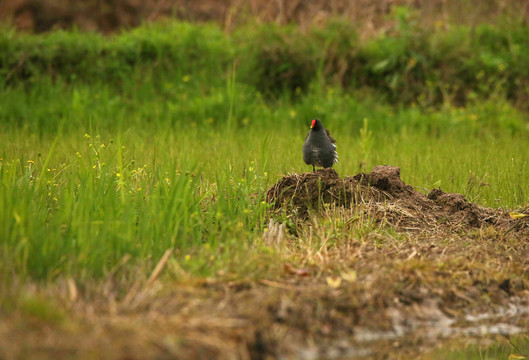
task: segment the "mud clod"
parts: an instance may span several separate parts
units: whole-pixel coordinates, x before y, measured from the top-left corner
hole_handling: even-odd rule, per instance
[[[526,231],[528,222],[519,222],[509,217],[508,211],[483,207],[469,202],[461,194],[447,193],[435,188],[426,195],[417,191],[410,185],[404,183],[400,177],[400,168],[393,166],[375,166],[370,173],[363,173],[341,179],[333,169],[322,169],[311,173],[287,175],[267,191],[267,200],[277,209],[282,209],[305,220],[311,210],[319,211],[330,206],[349,208],[360,204],[365,207],[378,219],[382,219],[401,230],[423,230],[445,228],[455,229],[478,228],[491,225],[506,230]]]
[[[379,190],[387,193],[390,198],[396,198],[412,196],[415,194],[413,187],[404,183],[400,178],[400,168],[392,166],[375,166],[369,174],[360,173],[352,177],[364,186],[372,186]]]
[[[366,186],[362,186],[355,178],[347,178],[343,180],[339,177],[335,170],[330,169],[320,169],[314,172],[301,174],[294,174],[284,177],[267,191],[267,201],[274,204],[276,209],[286,206],[292,211],[296,212],[299,216],[303,218],[307,216],[310,209],[316,209],[320,208],[326,204],[333,204],[337,206],[349,207],[354,203],[365,200],[369,198],[376,198],[381,201],[385,198],[385,195]]]

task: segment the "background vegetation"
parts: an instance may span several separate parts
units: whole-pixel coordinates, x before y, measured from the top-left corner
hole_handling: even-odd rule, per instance
[[[1,55],[0,66],[3,83],[9,85],[32,81],[44,77],[72,82],[102,82],[118,86],[133,73],[149,71],[151,76],[172,79],[193,74],[195,82],[208,78],[208,86],[213,87],[226,81],[231,65],[235,66],[238,81],[250,85],[266,96],[277,96],[284,92],[306,91],[311,83],[342,85],[349,90],[370,88],[394,104],[416,104],[425,106],[449,103],[462,106],[473,99],[498,95],[527,110],[527,89],[529,82],[528,28],[522,19],[505,19],[498,24],[462,25],[424,27],[418,22],[419,14],[407,8],[395,7],[391,16],[393,26],[375,37],[360,41],[356,26],[343,20],[328,20],[324,26],[315,26],[306,31],[296,27],[281,27],[274,25],[256,26],[252,24],[239,28],[229,35],[216,26],[181,23],[154,24],[108,38],[101,35],[59,31],[41,37],[16,35],[14,31],[4,30],[0,42]]]

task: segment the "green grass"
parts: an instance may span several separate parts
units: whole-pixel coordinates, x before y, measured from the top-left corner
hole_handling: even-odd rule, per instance
[[[336,21],[304,33],[293,27],[258,26],[224,34],[217,26],[174,23],[150,25],[112,37],[60,31],[41,36],[16,34],[8,29],[0,32],[0,285],[0,313],[21,318],[23,322],[68,328],[71,312],[91,319],[90,311],[105,313],[117,305],[119,314],[136,314],[126,299],[151,291],[147,279],[168,249],[172,252],[162,276],[167,276],[165,291],[152,294],[153,309],[165,309],[156,321],[167,318],[166,307],[173,299],[185,316],[205,296],[200,285],[182,299],[166,293],[186,282],[203,284],[203,278],[214,279],[207,295],[232,306],[217,310],[233,319],[250,310],[265,317],[276,315],[261,302],[238,304],[237,289],[215,287],[214,282],[236,280],[254,287],[252,280],[292,277],[282,264],[313,274],[306,280],[326,291],[325,276],[354,270],[361,279],[372,275],[381,282],[359,281],[363,297],[341,299],[350,305],[386,290],[384,284],[406,287],[453,272],[436,287],[449,295],[453,288],[477,287],[481,281],[495,285],[510,277],[517,292],[517,278],[524,279],[517,260],[524,250],[518,237],[506,238],[500,229],[481,229],[441,239],[399,233],[382,227],[360,209],[351,209],[346,218],[309,219],[308,226],[292,226],[282,253],[263,245],[262,237],[270,217],[264,192],[284,175],[312,170],[302,162],[301,147],[311,119],[319,117],[337,140],[340,162],[334,167],[342,177],[370,171],[372,166],[386,164],[400,167],[402,179],[424,193],[433,188],[464,194],[467,199],[489,207],[526,208],[529,191],[529,117],[524,99],[527,82],[527,26],[516,22],[471,28],[455,26],[446,31],[416,28],[412,13],[403,8],[397,12],[395,30],[362,42],[354,33],[354,26]],[[462,346],[433,353],[439,358],[505,359],[509,354],[527,354],[527,339],[485,347]],[[310,310],[313,298],[288,292]],[[349,252],[357,245],[364,249],[364,260]],[[260,300],[270,294],[264,286],[252,296]],[[412,259],[425,270],[414,275]],[[334,307],[331,293],[325,293],[329,308]],[[392,301],[403,294],[387,291]],[[485,301],[490,287],[485,287],[480,301]],[[62,311],[64,298],[69,298],[67,310]],[[318,315],[311,332],[320,326]]]
[[[31,89],[46,79],[61,79],[69,83],[104,83],[115,89],[131,89],[130,80],[139,69],[148,70],[144,75],[154,81],[153,86],[166,93],[187,89],[176,81],[183,78],[203,84],[202,95],[211,95],[210,90],[224,83],[232,68],[236,68],[240,82],[256,89],[267,98],[290,97],[309,92],[314,81],[326,84],[338,84],[349,90],[373,89],[383,99],[394,104],[439,105],[448,102],[464,104],[478,97],[500,96],[527,110],[527,87],[529,83],[529,48],[526,40],[529,35],[529,27],[523,19],[514,17],[500,19],[494,24],[481,24],[473,26],[439,23],[428,26],[418,20],[420,13],[406,7],[395,7],[388,20],[393,26],[368,39],[360,40],[356,26],[340,19],[328,19],[324,25],[315,25],[304,31],[292,26],[256,25],[240,26],[228,35],[215,25],[200,25],[178,22],[150,24],[109,37],[96,34],[58,31],[39,36],[17,34],[10,29],[0,28],[0,86],[20,86]]]
[[[439,111],[427,112],[412,108],[398,110],[366,100],[357,100],[330,87],[324,94],[309,94],[298,102],[265,103],[255,94],[235,90],[233,110],[233,129],[226,126],[230,111],[223,101],[211,105],[209,97],[196,98],[198,115],[178,119],[179,110],[170,111],[163,96],[158,99],[148,91],[136,96],[95,87],[65,87],[59,84],[40,89],[43,94],[35,98],[31,93],[8,91],[0,96],[1,103],[25,112],[28,119],[49,114],[50,121],[3,126],[0,177],[0,226],[5,230],[0,250],[3,270],[32,277],[49,279],[65,274],[88,278],[104,276],[126,256],[130,256],[133,263],[151,269],[166,249],[174,248],[181,259],[190,254],[200,254],[187,262],[194,273],[208,275],[227,266],[241,267],[234,258],[245,261],[244,252],[261,251],[251,246],[264,230],[267,205],[262,203],[265,190],[286,173],[310,171],[301,159],[301,149],[308,122],[313,117],[320,117],[337,138],[340,161],[335,169],[343,176],[353,175],[380,163],[401,166],[403,180],[423,190],[440,187],[445,191],[463,193],[471,200],[490,206],[516,207],[524,205],[528,190],[529,166],[523,156],[529,149],[523,124],[525,116],[506,104],[477,104],[463,109],[447,108]],[[515,131],[498,123],[502,116],[513,123]],[[217,96],[229,103],[228,90],[219,89]],[[64,115],[55,118],[50,114],[57,108],[64,109]],[[150,121],[143,116],[149,112],[160,115]],[[101,95],[114,101],[91,101]],[[175,107],[189,106],[175,99]],[[368,127],[360,134],[364,117]],[[91,104],[75,107],[79,101]]]
[[[319,33],[303,35],[315,42],[306,49],[296,49],[291,41],[297,30],[265,27],[245,35],[242,30],[229,38],[215,27],[175,23],[142,28],[108,39],[97,35],[59,32],[41,37],[4,32],[1,46],[9,48],[10,54],[29,60],[20,68],[12,63],[13,58],[2,57],[2,89],[0,96],[0,226],[3,230],[0,246],[0,272],[38,279],[52,279],[64,275],[85,279],[102,277],[111,272],[126,258],[132,267],[150,271],[167,249],[175,249],[176,258],[193,274],[207,276],[221,269],[258,277],[260,267],[251,260],[268,252],[257,244],[267,223],[264,192],[284,174],[311,170],[302,162],[301,149],[310,119],[320,117],[336,138],[341,161],[334,167],[342,177],[368,171],[375,165],[388,164],[401,167],[403,181],[426,191],[440,186],[444,191],[463,193],[468,199],[487,206],[515,208],[527,205],[529,167],[527,163],[529,123],[527,114],[513,106],[504,90],[481,96],[473,89],[465,107],[454,107],[448,100],[435,107],[423,105],[395,106],[386,102],[385,87],[355,91],[324,73],[331,58],[321,59],[313,67],[286,61],[311,50],[320,41],[328,41],[325,48],[346,60],[352,54],[344,50],[356,47],[380,60],[390,39],[394,47],[411,45],[409,28],[401,29],[402,37],[376,39],[360,46],[355,36],[347,40],[344,24],[333,24]],[[282,72],[301,67],[305,74],[298,84]],[[253,67],[284,69],[279,73],[251,75]],[[503,86],[501,81],[489,76],[483,91]],[[268,65],[258,63],[260,50],[273,54]],[[272,98],[267,95],[284,79],[286,86]],[[273,82],[264,89],[257,83],[265,76]],[[386,74],[389,63],[375,66]],[[248,50],[248,58],[241,58],[241,49]],[[475,46],[489,46],[477,38]]]
[[[479,344],[464,345],[456,343],[454,346],[447,346],[447,348],[434,351],[423,358],[428,359],[441,359],[445,360],[474,359],[486,360],[505,359],[526,359],[529,355],[529,338],[525,335],[521,335],[510,338],[498,338],[491,344],[485,345]]]

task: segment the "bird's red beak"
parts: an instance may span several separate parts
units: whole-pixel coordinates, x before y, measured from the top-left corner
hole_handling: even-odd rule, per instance
[[[311,128],[310,126],[311,129],[315,126],[316,122],[316,121],[314,118],[312,121]]]

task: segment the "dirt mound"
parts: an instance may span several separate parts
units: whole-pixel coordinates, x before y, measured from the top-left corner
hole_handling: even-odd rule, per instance
[[[375,166],[369,174],[362,173],[341,179],[333,169],[322,169],[312,173],[286,175],[267,191],[267,202],[274,204],[275,209],[283,208],[301,218],[306,218],[311,210],[321,210],[332,206],[348,208],[359,205],[364,205],[373,217],[380,221],[384,220],[401,230],[435,230],[448,227],[452,229],[479,228],[485,226],[493,226],[510,231],[520,231],[528,228],[528,222],[512,219],[505,210],[482,207],[476,204],[470,203],[460,194],[446,193],[439,189],[434,189],[426,195],[417,191],[400,179],[400,168],[392,166]]]
[[[341,179],[333,169],[320,169],[315,172],[302,174],[301,175],[295,174],[284,177],[277,183],[267,191],[267,199],[269,203],[274,203],[276,208],[288,204],[291,210],[298,211],[301,217],[305,217],[310,209],[318,208],[323,204],[332,204],[349,207],[352,203],[356,203],[367,199],[374,198],[380,201],[384,199],[383,195],[379,192],[361,185],[356,179],[352,178]]]

